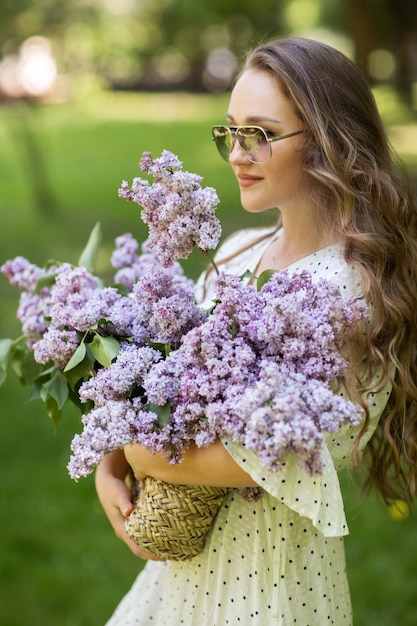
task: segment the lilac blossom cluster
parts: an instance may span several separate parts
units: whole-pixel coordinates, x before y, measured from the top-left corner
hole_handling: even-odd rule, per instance
[[[111,336],[121,340],[128,339],[140,346],[149,341],[178,345],[184,333],[205,319],[205,314],[195,303],[193,282],[185,276],[180,265],[176,262],[168,268],[162,267],[154,253],[150,252],[145,242],[142,255],[137,254],[138,244],[129,233],[117,238],[112,263],[116,271],[115,282],[124,286],[123,291],[115,287],[103,287],[99,278],[90,273],[85,267],[74,267],[66,262],[53,268],[54,280],[50,286],[37,290],[38,282],[47,272],[21,257],[5,263],[2,268],[11,283],[23,290],[18,311],[18,316],[36,361],[41,364],[51,362],[63,371],[81,342],[88,344],[96,334],[101,337]]]
[[[300,466],[312,475],[320,474],[323,433],[333,431],[346,422],[357,424],[363,416],[358,407],[331,389],[331,381],[343,375],[348,365],[339,353],[357,321],[366,315],[366,306],[354,300],[344,300],[338,288],[323,280],[315,284],[307,271],[295,276],[283,271],[273,275],[259,292],[235,276],[221,274],[216,281],[216,299],[218,303],[209,317],[184,335],[180,346],[164,359],[150,349],[131,347],[129,356],[123,350],[111,367],[98,373],[97,377],[83,385],[80,394],[84,401],[92,400],[96,406],[86,418],[86,430],[73,443],[73,457],[70,463],[70,473],[75,479],[91,472],[97,449],[104,455],[110,442],[105,431],[97,444],[97,428],[92,429],[91,423],[103,423],[103,415],[107,415],[113,432],[114,402],[121,401],[117,416],[124,416],[124,436],[112,442],[113,448],[128,443],[125,435],[153,452],[162,452],[173,464],[178,462],[192,440],[199,446],[207,445],[219,436],[228,436],[256,452],[266,467],[274,471],[280,468],[287,453],[296,453]],[[162,425],[157,410],[168,406],[168,419]],[[127,376],[126,363],[133,363],[132,370]],[[132,380],[137,392],[132,394]]]
[[[94,401],[94,409],[82,416],[83,432],[74,436],[71,445],[73,453],[68,465],[68,470],[71,477],[75,479],[88,475],[106,453],[132,442],[135,438],[141,415],[137,410],[143,404],[140,384],[153,365],[159,361],[162,356],[160,351],[147,346],[139,346],[135,343],[123,342],[117,358],[111,367],[99,369],[96,375],[81,385],[79,395],[82,402]],[[146,415],[147,421],[153,424],[158,417],[149,410]]]
[[[148,180],[138,177],[133,180],[131,187],[126,181],[122,181],[119,196],[142,206],[141,218],[149,227],[148,245],[156,254],[163,265],[167,266],[179,259],[186,259],[195,247],[205,252],[216,248],[221,234],[220,222],[214,214],[219,201],[215,188],[201,186],[202,177],[182,170],[182,162],[171,152],[164,150],[159,158],[152,160],[150,152],[145,152],[140,162],[141,170],[154,178],[152,185]]]
[[[38,281],[47,274],[48,271],[33,264],[23,257],[19,256],[14,259],[6,261],[0,268],[2,272],[8,279],[11,285],[17,286],[21,290],[21,294],[17,311],[17,319],[21,322],[23,334],[27,337],[28,345],[30,346],[43,335],[47,328],[48,324],[46,320],[50,309],[50,290],[46,287],[37,290]],[[55,270],[51,267],[49,271]]]

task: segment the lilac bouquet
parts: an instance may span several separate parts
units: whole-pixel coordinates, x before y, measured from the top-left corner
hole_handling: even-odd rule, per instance
[[[132,235],[118,236],[111,263],[116,270],[113,287],[105,287],[93,271],[98,242],[98,228],[94,230],[78,265],[52,264],[42,270],[20,257],[4,264],[1,271],[22,291],[17,317],[22,321],[23,337],[15,341],[4,340],[0,346],[0,370],[11,362],[22,380],[33,383],[34,396],[42,399],[49,414],[58,422],[65,402],[72,401],[82,409],[83,431],[74,437],[68,470],[74,480],[89,474],[106,453],[135,441],[153,452],[162,452],[171,463],[179,462],[191,441],[202,447],[224,435],[255,451],[267,468],[278,471],[287,453],[296,454],[302,467],[312,475],[320,474],[323,436],[348,422],[355,424],[363,417],[357,406],[333,390],[332,382],[344,375],[347,365],[340,352],[354,331],[357,321],[366,315],[366,306],[353,299],[343,299],[337,287],[325,281],[314,283],[307,271],[295,276],[285,271],[266,273],[258,279],[257,289],[236,276],[219,273],[215,285],[214,306],[209,314],[194,302],[194,283],[185,277],[177,259],[186,258],[195,246],[207,254],[217,245],[221,233],[220,224],[214,214],[218,199],[214,188],[201,188],[201,177],[182,171],[178,157],[166,151],[155,161],[145,152],[140,169],[154,178],[153,182],[136,177],[130,187],[124,180],[118,195],[143,207],[140,215],[149,228],[149,237],[141,249]]]
[[[95,378],[84,383],[80,390],[81,400],[94,402],[95,409],[84,417],[84,432],[74,438],[70,472],[75,477],[88,474],[99,461],[102,453],[111,444],[110,437],[123,424],[128,436],[134,434],[134,440],[153,452],[163,452],[172,463],[178,463],[191,440],[199,446],[209,445],[217,436],[227,436],[256,451],[266,468],[278,470],[288,452],[297,454],[301,466],[311,475],[319,475],[322,469],[320,455],[324,433],[333,431],[345,423],[359,423],[362,416],[358,407],[331,389],[330,382],[344,374],[347,363],[339,354],[357,319],[365,314],[365,308],[353,300],[343,300],[337,287],[325,281],[314,284],[307,271],[295,276],[283,271],[276,273],[257,291],[234,275],[220,274],[216,282],[216,305],[210,316],[183,336],[181,345],[162,359],[159,352],[147,347],[129,346],[121,352],[109,368],[100,370]],[[131,377],[142,392],[129,397]],[[132,369],[129,376],[125,375],[127,362]]]

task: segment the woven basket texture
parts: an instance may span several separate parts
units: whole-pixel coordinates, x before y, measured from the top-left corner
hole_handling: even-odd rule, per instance
[[[184,560],[192,558],[201,552],[204,546],[206,536],[227,493],[228,489],[201,486],[175,485],[147,477],[139,487],[134,509],[127,519],[125,525],[128,534],[137,544],[158,557],[170,560]]]

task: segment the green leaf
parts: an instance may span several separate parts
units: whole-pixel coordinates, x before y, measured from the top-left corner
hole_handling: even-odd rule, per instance
[[[90,400],[86,402],[81,402],[79,396],[78,391],[69,388],[69,394],[68,401],[77,408],[77,409],[81,414],[85,414],[91,411],[94,407],[94,402]]]
[[[252,279],[256,280],[257,278],[258,277],[249,270],[246,270],[244,273],[239,276],[240,280],[251,279]]]
[[[20,340],[16,340],[13,344],[10,349],[8,362],[8,366],[12,368],[15,373],[21,378],[21,361],[25,353],[28,349],[25,346]]]
[[[96,264],[100,245],[101,241],[101,230],[100,223],[96,223],[96,224],[91,232],[87,243],[78,261],[78,265],[83,266],[91,273],[95,274],[96,268]]]
[[[9,357],[11,349],[14,343],[13,339],[9,339],[5,338],[0,340],[0,366],[6,368],[7,368],[8,364]]]
[[[50,362],[49,365],[47,364],[43,366],[44,369],[42,370],[34,380],[34,382],[40,385],[41,386],[48,380],[52,378],[57,370],[58,369],[56,365]]]
[[[205,310],[206,315],[209,316],[212,314],[218,304],[220,304],[221,301],[217,299],[213,299],[212,301],[213,303],[211,306],[206,309]]]
[[[59,369],[57,369],[54,375],[48,382],[43,385],[43,387],[56,402],[59,409],[63,407],[68,398],[68,384],[66,379]]]
[[[260,275],[257,280],[257,291],[260,291],[261,289],[270,279],[276,272],[276,270],[270,269],[263,271]]]
[[[42,288],[46,287],[50,287],[55,283],[56,279],[56,272],[51,272],[45,274],[39,278],[36,284],[34,292],[35,294],[40,292]]]
[[[158,342],[155,342],[148,340],[147,345],[155,350],[159,351],[162,355],[166,357],[170,354],[171,350],[171,346],[172,345]]]
[[[33,383],[30,396],[29,401],[40,400],[43,402],[44,408],[48,416],[53,420],[55,428],[57,428],[62,418],[62,411],[57,401],[54,396],[55,394],[59,399],[61,395],[55,393],[50,385],[52,378],[48,372],[49,380],[47,379],[45,384],[42,384],[41,379],[45,377],[42,376]],[[53,395],[49,392],[53,391]]]
[[[53,397],[49,395],[44,401],[46,411],[48,415],[53,421],[55,428],[58,427],[62,419],[62,411],[59,407],[56,401]]]
[[[72,369],[82,362],[86,354],[86,346],[84,342],[81,342],[80,344],[71,357],[66,366],[64,370],[64,372],[66,372]]]
[[[38,376],[33,379],[29,401],[46,398],[48,394],[46,392],[44,388],[54,376],[58,369],[54,364],[40,372]]]
[[[90,344],[89,342],[89,347],[93,355],[98,362],[105,367],[109,367],[111,364],[113,359],[118,355],[120,348],[119,342],[112,336],[103,337],[97,334],[96,334]]]
[[[45,365],[40,364],[36,362],[32,351],[24,351],[21,355],[19,361],[20,373],[20,377],[26,382],[31,382],[45,370]]]
[[[2,385],[6,378],[7,369],[9,364],[9,359],[13,344],[14,344],[13,340],[9,339],[2,339],[0,342],[0,385]]]
[[[113,286],[117,291],[119,295],[123,296],[127,296],[128,294],[128,290],[126,286],[124,285],[119,283],[115,283]]]
[[[36,400],[41,399],[41,393],[40,395],[41,385],[36,384],[38,383],[36,382],[35,381],[32,385],[29,398],[29,402],[35,401]]]
[[[171,404],[169,401],[164,405],[162,406],[151,403],[147,405],[147,408],[153,412],[156,413],[159,425],[161,426],[165,426],[169,419],[171,412]]]
[[[26,346],[27,337],[20,337],[14,341],[10,348],[9,355],[8,365],[16,374],[19,378],[22,384],[30,383],[33,380],[48,366],[37,363],[34,358],[33,352]]]
[[[68,371],[64,370],[64,374],[66,379],[72,390],[76,389],[78,383],[82,382],[86,377],[88,375],[89,371],[93,369],[94,365],[95,359],[91,351],[87,345],[84,359],[77,365]]]

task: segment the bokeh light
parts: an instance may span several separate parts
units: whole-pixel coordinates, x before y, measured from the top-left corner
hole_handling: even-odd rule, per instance
[[[206,59],[205,68],[203,74],[203,82],[206,88],[212,91],[224,89],[230,81],[234,74],[237,67],[237,61],[236,57],[232,51],[226,48],[216,48],[209,53]]]
[[[7,97],[14,98],[28,96],[41,97],[48,93],[53,87],[57,78],[57,66],[50,43],[45,37],[35,36],[26,40],[20,48],[19,53],[15,55],[11,54],[4,57],[0,64],[0,89]]]

